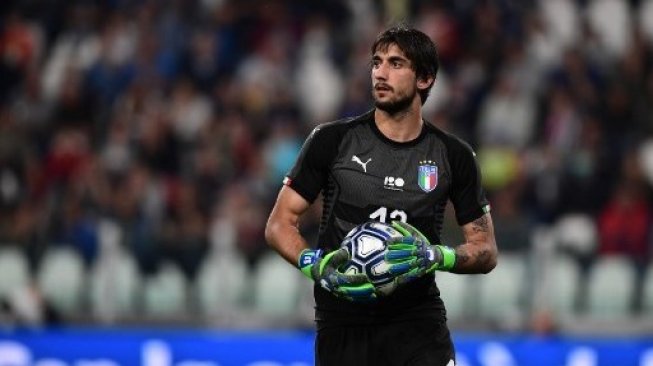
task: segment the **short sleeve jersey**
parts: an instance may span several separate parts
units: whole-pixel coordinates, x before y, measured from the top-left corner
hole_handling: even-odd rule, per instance
[[[347,232],[357,225],[372,220],[386,222],[401,220],[412,224],[427,236],[432,243],[439,243],[445,207],[448,201],[452,202],[458,223],[462,225],[480,217],[490,208],[482,190],[480,174],[473,150],[460,139],[425,122],[419,136],[412,141],[401,143],[389,139],[378,129],[371,111],[361,116],[323,124],[315,128],[306,140],[297,161],[283,182],[309,202],[314,202],[322,192],[323,209],[317,245],[327,251],[337,249]],[[387,321],[388,317],[444,316],[444,309],[433,275],[419,279],[398,289],[390,296],[371,303],[355,303],[336,298],[319,286],[315,286],[316,316],[318,321],[339,321],[366,322]]]

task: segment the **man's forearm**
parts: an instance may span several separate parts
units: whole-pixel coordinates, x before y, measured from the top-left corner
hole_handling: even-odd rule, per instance
[[[496,251],[491,249],[489,245],[484,245],[480,246],[476,244],[462,244],[455,249],[456,255],[456,259],[454,267],[449,271],[455,273],[477,274],[490,272],[496,265],[497,261],[497,256]]]
[[[269,222],[265,231],[265,237],[268,244],[274,249],[287,261],[296,267],[298,259],[301,252],[308,247],[306,240],[301,235],[296,227],[291,225],[273,222]]]
[[[455,248],[456,258],[455,265],[450,271],[454,273],[462,273],[473,274],[488,273],[496,266],[498,253],[496,243],[494,237],[494,231],[492,221],[490,215],[486,214],[463,227],[466,242]]]

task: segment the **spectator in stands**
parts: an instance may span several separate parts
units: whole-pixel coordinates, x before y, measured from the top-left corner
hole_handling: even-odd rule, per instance
[[[632,307],[634,311],[641,311],[643,287],[643,280],[651,258],[650,238],[653,233],[651,229],[653,220],[653,212],[651,205],[650,187],[647,187],[639,164],[638,155],[631,151],[624,159],[621,169],[621,177],[610,199],[598,217],[598,224],[600,239],[599,255],[621,255],[630,259],[636,270],[635,298],[632,299]]]

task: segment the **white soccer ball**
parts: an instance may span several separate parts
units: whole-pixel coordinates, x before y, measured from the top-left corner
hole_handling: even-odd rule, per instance
[[[388,272],[389,265],[385,260],[385,254],[387,250],[387,240],[394,238],[398,239],[402,237],[402,234],[391,226],[387,224],[379,222],[367,222],[356,227],[347,234],[342,243],[347,249],[351,255],[351,260],[341,268],[346,273],[352,274],[365,273],[380,294],[385,295],[391,294],[395,289],[394,276]]]

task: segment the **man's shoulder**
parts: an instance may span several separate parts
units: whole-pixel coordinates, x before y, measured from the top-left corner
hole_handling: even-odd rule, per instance
[[[357,116],[347,117],[332,121],[321,123],[314,128],[311,135],[317,135],[333,137],[334,136],[341,136],[349,130],[362,124],[368,123],[373,116],[373,111],[370,111]]]
[[[470,153],[475,156],[471,145],[460,137],[450,132],[445,131],[428,122],[426,123],[429,133],[434,135],[441,140],[450,154],[459,154]]]

